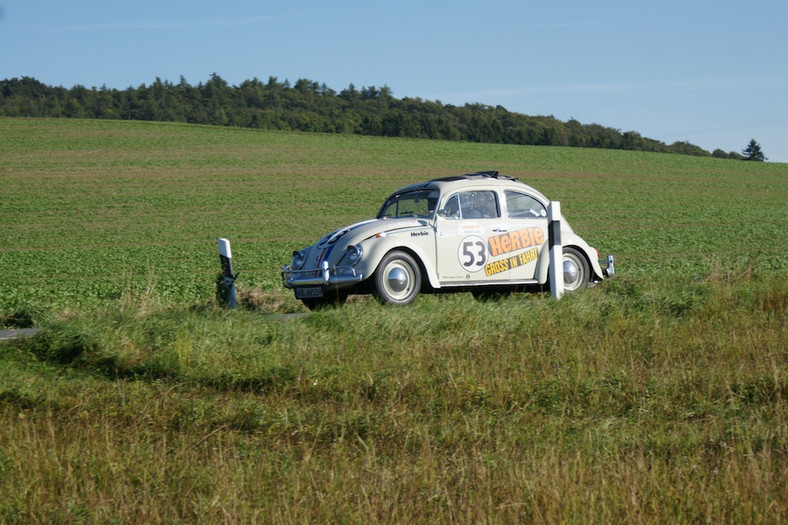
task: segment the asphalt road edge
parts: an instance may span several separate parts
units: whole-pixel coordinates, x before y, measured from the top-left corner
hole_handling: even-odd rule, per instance
[[[27,329],[20,329],[0,330],[0,340],[10,340],[17,339],[23,337],[30,337],[38,333],[41,330],[38,328],[29,328]]]

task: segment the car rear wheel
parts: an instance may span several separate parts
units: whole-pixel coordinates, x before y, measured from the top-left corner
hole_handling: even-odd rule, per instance
[[[589,265],[586,259],[577,249],[570,247],[563,247],[563,263],[564,291],[569,293],[584,289],[588,286],[590,278],[590,272]]]
[[[395,250],[385,255],[378,266],[374,278],[374,294],[378,301],[384,304],[391,304],[404,305],[413,302],[419,293],[421,286],[421,274],[417,263],[412,256],[402,251]]]

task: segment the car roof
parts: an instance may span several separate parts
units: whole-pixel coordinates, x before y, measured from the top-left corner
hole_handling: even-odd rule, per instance
[[[461,189],[465,187],[483,187],[494,188],[499,187],[523,190],[540,197],[546,201],[549,201],[543,194],[534,188],[524,183],[517,178],[509,175],[501,174],[497,171],[482,171],[433,179],[425,182],[412,184],[397,190],[394,194],[421,189],[436,189],[443,193]]]

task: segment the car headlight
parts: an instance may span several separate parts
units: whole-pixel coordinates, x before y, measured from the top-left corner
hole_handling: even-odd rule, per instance
[[[296,270],[300,269],[303,265],[305,261],[305,253],[302,251],[293,251],[293,258],[291,264],[291,269]]]
[[[363,254],[363,248],[359,245],[348,246],[345,257],[345,261],[351,266],[355,266],[361,258]]]

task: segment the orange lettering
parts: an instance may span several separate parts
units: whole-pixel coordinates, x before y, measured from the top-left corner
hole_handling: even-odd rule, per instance
[[[545,240],[544,231],[539,228],[532,227],[501,235],[490,237],[488,239],[489,254],[493,257],[503,254],[527,248],[531,246],[538,246],[543,244]]]
[[[509,235],[511,242],[511,251],[514,251],[522,249],[522,247],[520,237],[516,231]]]
[[[521,242],[522,247],[527,247],[533,244],[530,235],[530,230],[528,229],[524,229],[519,231]]]
[[[511,251],[511,240],[509,236],[507,235],[503,235],[501,236],[500,237],[500,241],[502,253],[507,253]]]
[[[500,241],[499,237],[495,236],[488,239],[488,243],[489,249],[491,256],[495,257],[501,253],[501,248]]]

